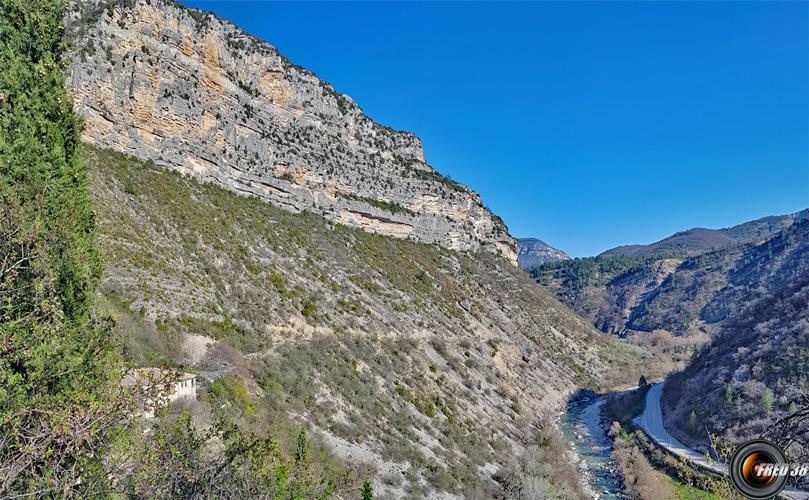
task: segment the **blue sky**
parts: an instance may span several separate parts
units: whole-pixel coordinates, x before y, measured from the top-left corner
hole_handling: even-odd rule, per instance
[[[291,60],[311,70],[356,101],[371,118],[395,128],[412,131],[422,138],[429,164],[482,194],[483,202],[504,218],[514,236],[535,236],[575,256],[592,255],[621,244],[651,242],[688,227],[723,227],[767,215],[793,212],[809,206],[809,2],[676,2],[396,3],[390,2],[326,3],[223,2],[191,0],[186,4],[214,12],[274,45]]]

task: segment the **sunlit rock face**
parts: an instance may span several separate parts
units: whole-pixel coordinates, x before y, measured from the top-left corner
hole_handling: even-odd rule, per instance
[[[375,123],[347,96],[340,94],[312,73],[288,61],[275,48],[215,16],[162,0],[123,0],[111,8],[96,0],[74,0],[69,7],[67,33],[72,53],[66,75],[79,112],[85,117],[84,139],[95,146],[115,149],[248,195],[254,195],[289,211],[314,211],[333,221],[377,233],[431,243],[458,250],[489,249],[516,264],[516,245],[502,221],[483,206],[478,194],[443,176],[426,163],[419,137]]]

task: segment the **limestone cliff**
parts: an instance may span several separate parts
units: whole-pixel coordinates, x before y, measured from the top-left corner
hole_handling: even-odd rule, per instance
[[[374,123],[348,96],[340,94],[314,74],[290,62],[272,46],[209,14],[165,0],[72,0],[68,15],[68,34],[72,55],[66,79],[86,124],[84,139],[95,145],[118,150],[246,195],[253,195],[289,211],[312,211],[336,222],[382,234],[436,244],[455,250],[489,249],[516,263],[516,244],[501,219],[483,207],[478,194],[443,176],[426,163],[419,137]]]

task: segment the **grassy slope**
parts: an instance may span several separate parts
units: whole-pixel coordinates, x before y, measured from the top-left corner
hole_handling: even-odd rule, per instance
[[[244,426],[261,432],[273,425],[287,426],[288,418],[321,431],[323,440],[356,464],[364,463],[377,474],[377,487],[395,494],[423,494],[431,488],[456,493],[490,494],[499,488],[488,477],[497,470],[502,481],[517,451],[534,440],[543,416],[558,411],[567,394],[579,386],[595,387],[624,383],[623,372],[607,372],[603,359],[620,359],[626,369],[634,362],[623,346],[608,341],[531,281],[529,277],[496,256],[461,254],[422,244],[378,236],[332,224],[312,214],[290,214],[263,203],[145,165],[125,155],[87,148],[107,272],[104,287],[107,307],[119,317],[130,359],[139,364],[181,363],[222,386],[201,395],[207,412],[231,414]],[[189,334],[200,341],[195,355],[187,348]]]

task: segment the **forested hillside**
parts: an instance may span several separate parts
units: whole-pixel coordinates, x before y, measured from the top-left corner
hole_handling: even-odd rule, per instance
[[[733,244],[692,255],[673,253],[655,253],[640,255],[606,255],[545,264],[530,271],[533,277],[600,330],[628,338],[634,344],[644,346],[661,357],[654,365],[663,373],[682,366],[690,357],[692,349],[710,339],[734,310],[740,310],[764,295],[774,293],[785,275],[795,275],[796,246],[777,243],[788,238],[805,219],[800,218],[805,211],[794,216],[774,218],[778,221],[793,220],[800,221],[784,227],[764,243]],[[759,227],[758,220],[749,226]]]
[[[722,315],[727,317],[715,339],[698,353],[685,370],[671,377],[664,391],[665,414],[668,426],[685,442],[698,446],[706,446],[709,432],[736,441],[784,429],[772,423],[792,414],[807,403],[806,396],[809,392],[809,266],[809,221],[796,224],[776,237],[748,252],[748,258],[738,262],[731,274],[731,283],[718,294],[717,303],[731,302],[734,307],[722,309]],[[805,419],[801,427],[792,430],[797,440],[790,452],[795,459],[806,458],[809,447],[809,428]],[[774,256],[786,256],[776,272],[763,275],[759,271],[769,266]]]

